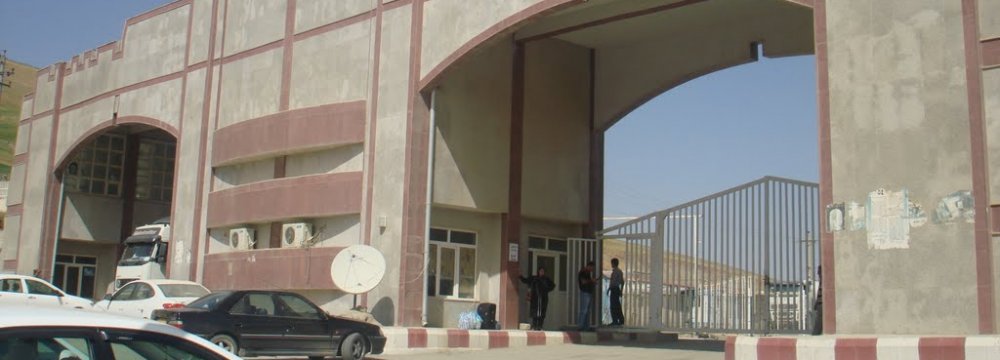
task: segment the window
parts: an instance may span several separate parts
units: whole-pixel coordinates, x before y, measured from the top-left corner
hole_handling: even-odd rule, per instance
[[[477,234],[472,232],[432,228],[429,235],[429,258],[428,295],[470,299],[475,298],[476,278],[476,252]]]
[[[178,297],[190,297],[197,298],[209,294],[209,291],[200,285],[190,284],[160,284],[158,286],[165,297],[171,298]]]
[[[0,340],[0,358],[5,359],[73,359],[86,360],[95,359],[92,343],[89,338],[79,337],[62,337],[38,335],[40,336],[19,336]]]
[[[249,315],[257,315],[262,316],[275,315],[275,305],[271,294],[253,293],[246,295],[235,304],[234,304],[230,310],[230,314]]]
[[[301,298],[291,295],[278,295],[279,299],[277,303],[277,315],[280,316],[304,318],[313,319],[323,319],[316,308]]]
[[[131,300],[133,294],[138,285],[134,283],[127,285],[121,289],[112,297],[111,301],[118,301]]]
[[[179,359],[192,360],[215,359],[219,357],[182,339],[161,335],[128,332],[106,331],[109,336],[109,343],[115,360]]]
[[[47,285],[41,282],[33,280],[27,279],[25,281],[27,284],[28,292],[31,294],[55,296],[61,295],[58,291]]]
[[[136,288],[130,300],[142,300],[147,299],[153,297],[154,293],[152,288],[147,284],[143,283],[139,283]]]
[[[167,202],[171,201],[173,180],[175,151],[175,144],[170,142],[148,139],[140,139],[137,167],[136,190],[136,199]]]
[[[67,168],[66,188],[71,191],[101,195],[116,196],[121,196],[121,184],[124,162],[125,140],[124,136],[117,134],[103,134],[81,150]]]
[[[20,279],[5,279],[0,282],[0,292],[5,292],[22,293],[22,287]]]

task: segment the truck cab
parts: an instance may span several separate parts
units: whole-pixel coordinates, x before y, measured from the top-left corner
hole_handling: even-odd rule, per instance
[[[166,279],[166,266],[170,233],[169,218],[163,218],[150,224],[137,227],[132,235],[125,240],[125,248],[117,267],[112,291],[116,291],[129,282],[141,279]]]

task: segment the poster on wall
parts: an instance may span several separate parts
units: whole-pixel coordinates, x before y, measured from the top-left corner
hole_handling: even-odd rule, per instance
[[[868,194],[867,213],[867,241],[870,249],[904,249],[909,248],[909,202],[906,190],[893,191],[880,188]]]

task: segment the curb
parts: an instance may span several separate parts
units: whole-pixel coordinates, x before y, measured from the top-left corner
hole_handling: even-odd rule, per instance
[[[766,359],[787,360],[809,360],[813,359],[846,360],[910,359],[917,360],[975,360],[998,359],[1000,352],[1000,336],[899,336],[867,337],[861,336],[769,337],[763,338],[744,336],[729,336],[725,342],[725,360],[762,360]]]
[[[649,343],[677,341],[677,334],[666,334],[641,330],[633,332],[622,330],[587,332],[537,331],[511,330],[467,330],[455,329],[386,327],[381,330],[387,339],[384,354],[400,354],[465,349],[476,349],[480,350],[502,348],[517,348],[531,346],[545,346],[569,344],[586,344],[591,345],[606,342],[626,342]]]

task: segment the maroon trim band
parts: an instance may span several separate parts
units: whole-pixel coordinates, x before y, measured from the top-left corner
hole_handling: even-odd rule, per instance
[[[833,180],[831,138],[831,132],[827,30],[826,13],[826,0],[815,0],[813,9],[814,13],[814,33],[817,82],[818,136],[819,137],[820,207],[823,208],[833,202]],[[820,231],[821,261],[822,271],[820,275],[822,280],[823,308],[823,334],[836,334],[836,288],[834,246],[834,234],[824,231]],[[826,229],[826,216],[820,216],[820,229]]]
[[[214,290],[256,289],[261,290],[285,290],[290,289],[313,290],[333,290],[337,289],[329,274],[329,265],[343,248],[339,247],[312,247],[307,248],[267,249],[209,254],[205,256],[204,285]]]
[[[308,218],[355,214],[360,214],[361,192],[361,172],[338,173],[284,178],[258,182],[209,193],[208,206],[207,227],[212,228],[249,223],[261,223],[294,218]]]

